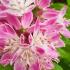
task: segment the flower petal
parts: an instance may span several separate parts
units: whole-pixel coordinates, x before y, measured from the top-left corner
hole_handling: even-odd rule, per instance
[[[0,19],[6,18],[7,16],[7,14],[5,10],[6,9],[1,3],[0,5]]]
[[[20,48],[21,49],[17,49],[13,55],[11,60],[11,64],[12,64],[18,60],[16,59],[19,59],[21,52],[22,54],[22,49]]]
[[[57,60],[58,60],[59,55],[57,51],[57,50],[54,49],[53,46],[49,46],[47,52],[46,52],[52,59]],[[49,52],[50,52],[50,53],[49,54]]]
[[[65,46],[64,42],[60,39],[55,43],[56,48],[64,47]]]
[[[32,12],[28,12],[30,13],[25,13],[22,17],[21,22],[24,29],[29,27],[33,19],[33,15]]]
[[[14,66],[14,70],[25,70],[24,67],[24,66],[21,60],[19,59],[15,62]]]
[[[6,20],[7,18],[8,23],[14,27],[14,28],[18,30],[19,28],[20,30],[21,24],[19,20],[16,16],[8,14]]]
[[[8,7],[8,4],[10,0],[0,0],[1,2],[4,6]]]
[[[40,1],[36,0],[36,2],[34,3],[39,4],[37,5],[43,9],[44,8],[49,7],[51,0],[38,0]]]
[[[26,8],[25,9],[23,13],[27,13],[32,11],[35,7],[35,5],[31,5]]]
[[[36,37],[39,31],[40,27],[39,23],[40,25],[40,20],[38,18],[35,23],[33,36]]]
[[[35,24],[34,24],[28,28],[27,31],[31,33],[35,31],[34,30]]]
[[[9,38],[14,36],[12,35],[16,36],[16,33],[12,27],[8,24],[2,24],[0,27],[0,39],[1,37],[4,38]]]
[[[43,12],[42,17],[45,19],[49,19],[57,16],[59,12],[53,9],[49,8],[47,8],[47,10]]]
[[[67,10],[67,6],[65,5],[61,10],[59,14],[59,16],[64,17],[64,15],[65,15]]]
[[[0,63],[5,65],[9,64],[12,57],[12,54],[8,52],[4,54],[1,58]]]
[[[53,62],[48,60],[48,62],[46,62],[46,69],[49,70],[53,69],[54,67],[53,63],[51,63]]]
[[[34,0],[26,0],[25,6],[28,6],[32,4],[33,2],[34,4]]]
[[[39,65],[38,60],[36,63],[32,64],[31,69],[29,70],[39,70]]]
[[[5,40],[1,38],[0,39],[0,48],[4,48],[4,47],[6,44]]]
[[[44,49],[40,48],[41,47],[36,47],[36,51],[40,54],[41,54],[45,53]]]
[[[60,31],[61,34],[68,38],[70,38],[70,32],[67,28],[63,27]]]

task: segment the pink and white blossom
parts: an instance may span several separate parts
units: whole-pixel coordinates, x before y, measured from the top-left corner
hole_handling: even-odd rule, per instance
[[[34,4],[34,0],[0,0],[2,5],[7,8],[4,10],[4,12],[12,14],[17,16],[21,16],[25,13],[29,12],[33,10],[35,6]],[[19,14],[19,12],[20,12],[20,13]]]
[[[60,54],[59,53],[57,50],[57,49],[62,47],[66,45],[65,44],[61,38],[61,34],[62,35],[66,37],[70,38],[70,31],[66,27],[70,25],[70,21],[65,19],[64,16],[66,12],[67,7],[65,6],[59,11],[51,8],[49,7],[51,3],[51,0],[0,0],[1,1],[0,6],[0,53],[1,55],[0,64],[3,64],[5,66],[9,64],[14,66],[14,70],[50,70],[54,69],[54,66],[53,61],[58,63],[59,61]],[[35,13],[32,11],[36,11]],[[39,10],[36,10],[37,9]]]

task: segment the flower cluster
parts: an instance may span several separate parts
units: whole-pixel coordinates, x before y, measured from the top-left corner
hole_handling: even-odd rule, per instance
[[[61,35],[65,35],[63,36],[70,38],[70,30],[69,32],[67,28],[70,24],[69,20],[67,20],[64,16],[66,12],[67,7],[65,6],[59,11],[60,10],[56,10],[50,7],[51,1],[52,0],[0,0],[0,64],[3,64],[5,66],[9,64],[14,66],[14,70],[50,70],[54,69],[54,66],[53,61],[58,62],[59,62],[59,56],[60,56],[57,50],[57,48],[60,48],[66,45],[64,43],[61,39]]]

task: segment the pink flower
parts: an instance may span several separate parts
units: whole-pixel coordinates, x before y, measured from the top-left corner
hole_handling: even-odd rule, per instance
[[[32,9],[36,6],[34,4],[34,0],[0,0],[2,5],[7,8],[4,10],[4,12],[12,14],[17,16],[21,16],[25,13],[32,11]],[[19,12],[20,12],[20,13],[19,14]]]
[[[65,27],[69,27],[67,26],[70,25],[70,21],[68,19],[67,21],[65,17],[64,19],[65,12],[66,14],[67,6],[64,6],[56,17],[55,16],[56,20],[55,23],[57,23],[62,26],[60,30],[59,30],[61,34],[65,36],[66,37],[70,38],[70,31]]]
[[[16,66],[15,66],[17,62],[17,61],[24,63],[24,65],[26,65],[30,62],[30,63],[34,64],[32,63],[35,62],[36,59],[34,58],[35,56],[36,55],[32,53],[34,52],[30,49],[30,45],[26,42],[25,41],[26,39],[24,38],[26,38],[22,32],[23,35],[22,35],[19,37],[13,29],[7,24],[4,24],[0,26],[0,39],[4,40],[3,44],[4,42],[4,47],[1,46],[3,49],[4,54],[1,59],[0,62],[2,64],[6,65],[10,63],[10,64],[14,63],[15,68]],[[16,68],[13,70],[18,70]],[[13,35],[14,35],[14,36],[13,37]],[[21,61],[19,61],[19,60],[20,60]],[[26,61],[25,62],[25,60],[26,60]],[[26,63],[27,64],[25,64],[25,63]],[[17,66],[17,67],[18,67],[19,66]],[[25,66],[25,68],[26,68],[26,67]]]
[[[57,51],[55,45],[54,47],[54,42],[51,41],[49,42],[50,39],[49,38],[46,34],[43,34],[41,30],[38,29],[40,29],[40,25],[38,24],[41,24],[39,20],[36,21],[35,25],[31,23],[32,21],[32,17],[31,19],[32,15],[31,17],[29,16],[33,14],[32,13],[28,13],[24,15],[22,16],[24,17],[20,18],[24,20],[20,23],[20,21],[18,21],[17,23],[17,19],[20,20],[17,18],[15,22],[15,25],[13,21],[14,30],[11,26],[10,26],[11,24],[12,26],[12,22],[10,25],[9,24],[10,21],[12,21],[12,18],[9,22],[4,24],[1,24],[0,27],[0,40],[3,40],[3,42],[0,41],[0,45],[2,44],[4,45],[0,46],[3,50],[3,54],[4,53],[1,58],[0,63],[4,65],[11,64],[11,65],[14,64],[14,70],[18,70],[19,69],[24,70],[22,69],[27,70],[25,69],[35,70],[46,69],[46,70],[50,69],[50,70],[54,68],[52,60],[57,61],[58,63],[58,59],[59,55]],[[34,25],[33,28],[32,32],[29,32],[28,29],[30,28],[31,24]],[[14,31],[15,28],[19,30],[20,32],[21,26],[23,31],[19,34],[18,33],[15,29]],[[10,19],[10,17],[12,17],[12,15],[10,16],[9,14],[8,17],[9,15],[8,19]],[[57,42],[61,41],[57,39],[56,39]],[[14,15],[15,18],[13,18],[14,20],[16,18]],[[29,15],[28,16],[28,17],[25,16]],[[18,26],[19,28],[19,29],[17,28]],[[25,30],[25,31],[23,30],[24,28]],[[51,34],[50,37],[52,36]],[[28,18],[28,22],[27,20]],[[28,25],[25,25],[26,24]]]
[[[57,48],[59,48],[65,46],[64,42],[61,39],[61,34],[69,38],[70,38],[70,31],[66,28],[70,23],[69,21],[64,18],[64,16],[66,12],[66,6],[60,10],[60,11],[49,8],[51,1],[52,0],[35,0],[35,3],[34,0],[5,0],[1,0],[0,9],[1,13],[0,11],[0,51],[1,55],[0,64],[3,64],[5,66],[9,64],[12,65],[14,65],[14,70],[45,70],[50,70],[54,69],[53,61],[59,62],[59,61],[58,57],[60,56],[58,52],[57,53]],[[32,9],[34,12],[37,7],[38,11],[37,9],[36,13],[32,13]],[[42,23],[41,21],[42,18]],[[34,8],[35,6],[35,10]],[[35,21],[34,19],[35,17]]]
[[[63,28],[67,26],[65,25],[64,25],[57,23],[57,18],[53,18],[46,20],[42,23],[38,18],[36,21],[37,22],[32,22],[33,20],[33,16],[32,12],[30,12],[25,14],[20,18],[13,15],[7,14],[6,21],[8,21],[3,23],[5,24],[1,24],[0,27],[0,41],[1,39],[0,44],[2,46],[0,46],[2,50],[4,53],[2,57],[1,56],[1,60],[0,63],[4,65],[11,64],[11,65],[14,64],[14,70],[18,70],[19,69],[24,70],[22,69],[26,70],[27,68],[31,70],[39,70],[46,69],[46,70],[50,69],[50,70],[54,68],[52,60],[53,61],[59,62],[57,61],[59,61],[58,56],[59,58],[59,54],[56,49],[57,48],[59,48],[65,45],[63,41],[60,38],[60,34]],[[12,27],[10,26],[11,24],[12,26]],[[67,34],[69,34],[68,32]],[[17,32],[18,31],[20,32]]]
[[[46,19],[44,23],[40,24],[43,30],[47,30],[49,34],[50,29],[52,32],[54,31],[56,31],[59,35],[60,33],[66,37],[70,38],[70,32],[66,27],[70,25],[70,21],[65,18],[64,17],[64,16],[66,12],[67,7],[65,5],[58,14],[54,17],[47,19]],[[56,33],[55,32],[55,34],[56,34]],[[53,31],[52,31],[52,30],[53,30]]]
[[[27,37],[28,40],[26,40],[26,35],[23,33],[22,32],[20,36],[18,36],[12,27],[7,24],[4,24],[0,25],[0,39],[5,41],[3,41],[4,47],[0,46],[4,49],[3,50],[4,53],[0,60],[0,63],[6,65],[10,63],[11,64],[15,63],[14,64],[14,70],[18,70],[19,69],[23,70],[24,68],[24,70],[28,68],[32,70],[36,70],[34,69],[40,70],[40,68],[43,69],[47,68],[45,69],[51,69],[53,66],[51,62],[52,62],[52,58],[50,57],[51,55],[52,54],[48,54],[44,53],[43,54],[42,56],[39,54],[37,52],[34,48],[33,50],[33,46],[35,48],[37,43],[35,45],[31,44],[34,42],[31,42],[31,38],[33,38],[30,36],[33,36],[29,34],[27,35],[28,39]],[[51,51],[51,49],[50,48],[46,49],[49,50],[46,52],[50,53],[48,52]],[[44,58],[39,60],[39,58],[43,58],[42,57],[43,56]],[[46,57],[50,58],[50,60],[46,59],[46,58],[48,58]],[[44,67],[42,64],[43,62],[45,65]],[[45,51],[45,49],[41,49],[44,51]],[[46,60],[46,63],[44,60],[45,58]],[[54,59],[55,54],[53,57]],[[55,51],[54,49],[53,52]],[[40,45],[39,46],[40,48]]]
[[[36,10],[35,14],[38,18],[39,16],[40,21],[41,20],[49,19],[55,17],[59,14],[59,11],[54,9],[50,7],[51,1],[52,0],[35,0],[36,7],[35,8],[35,12]]]

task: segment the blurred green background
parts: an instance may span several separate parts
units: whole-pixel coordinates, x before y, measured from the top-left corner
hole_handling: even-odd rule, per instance
[[[53,70],[70,70],[70,39],[68,39],[64,37],[61,38],[64,40],[64,41],[66,45],[67,46],[59,49],[58,50],[61,56],[59,64],[54,63],[55,67],[55,69]],[[70,19],[70,0],[53,0],[53,2],[51,6],[52,7],[59,10],[65,5],[69,6],[68,7],[67,12],[65,16],[66,18]],[[9,66],[3,67],[1,64],[0,66],[0,70],[13,70],[12,66],[8,65]],[[70,31],[70,26],[68,28]]]

